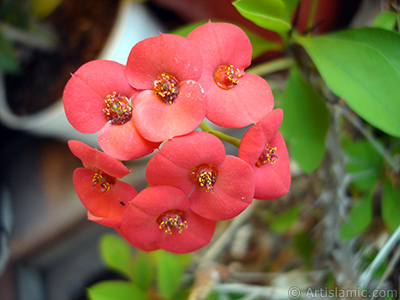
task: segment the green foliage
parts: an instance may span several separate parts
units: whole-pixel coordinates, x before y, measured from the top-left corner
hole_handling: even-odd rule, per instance
[[[354,186],[362,191],[370,191],[374,185],[382,168],[383,163],[383,159],[380,153],[376,149],[369,141],[365,140],[354,142],[350,142],[345,144],[343,148],[347,157],[346,164],[347,171],[356,178],[351,182]]]
[[[325,149],[325,139],[329,125],[329,114],[326,106],[323,100],[313,88],[302,79],[297,69],[293,68],[291,70],[286,88],[281,100],[281,106],[284,112],[284,116],[281,131],[289,146],[290,154],[300,167],[306,173],[312,173],[319,165],[323,157]]]
[[[383,188],[381,208],[382,212],[382,217],[386,225],[393,233],[396,229],[400,224],[400,190],[395,188],[389,180],[385,180],[383,183]]]
[[[140,288],[144,291],[150,289],[153,282],[155,276],[154,263],[151,256],[147,253],[140,251],[134,256],[131,272],[133,272],[131,276],[134,283]]]
[[[138,300],[148,300],[149,298],[137,287],[131,283],[123,281],[114,280],[110,281],[104,281],[96,284],[87,289],[87,293],[90,300],[131,300],[133,299]]]
[[[117,272],[127,277],[130,277],[131,246],[124,240],[120,237],[114,234],[106,234],[101,237],[100,243],[100,253],[103,260],[105,264],[109,269]]]
[[[310,237],[306,232],[301,232],[295,235],[293,240],[295,249],[296,249],[299,254],[303,259],[307,267],[310,268],[312,267],[312,255],[316,244],[315,240]]]
[[[371,222],[373,213],[372,205],[373,193],[371,192],[365,196],[360,199],[356,204],[354,204],[349,213],[346,222],[342,224],[340,231],[340,235],[342,239],[348,239],[352,238],[358,234],[362,233],[366,229],[367,229]]]
[[[280,233],[287,232],[290,228],[299,217],[300,215],[301,208],[299,204],[290,207],[281,213],[271,216],[272,217],[269,221],[270,225],[269,224],[269,228],[275,232]]]
[[[376,17],[373,23],[373,27],[375,27],[390,30],[394,30],[396,24],[398,19],[398,17],[396,13],[391,11],[383,11]]]
[[[232,3],[234,5],[241,15],[263,28],[276,32],[284,37],[288,33],[291,28],[291,17],[294,9],[298,2],[297,0],[288,0],[284,1],[280,0],[238,0]]]
[[[163,251],[159,252],[158,261],[158,270],[157,279],[158,289],[161,294],[164,298],[171,299],[178,293],[181,283],[183,275],[183,266],[182,261],[179,256],[168,252]]]
[[[47,1],[39,0],[30,0],[31,5],[33,13],[33,15],[37,18],[42,19],[49,16],[52,12],[53,13],[56,8],[60,5],[62,1],[60,0],[45,0]]]
[[[361,29],[353,29],[316,37],[299,37],[298,41],[306,50],[316,65],[320,73],[328,85],[336,95],[346,100],[351,108],[372,125],[393,136],[400,137],[400,105],[398,105],[398,96],[400,92],[400,58],[398,54],[400,50],[400,34],[376,28],[363,28]]]
[[[19,63],[12,43],[0,33],[0,70],[6,73],[14,73],[18,71],[19,69]]]

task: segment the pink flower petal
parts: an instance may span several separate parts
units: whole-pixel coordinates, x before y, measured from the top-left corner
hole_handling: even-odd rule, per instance
[[[234,156],[227,155],[225,160],[218,168],[218,175],[214,187],[214,192],[208,192],[202,187],[196,186],[193,192],[189,197],[190,203],[190,207],[193,211],[206,218],[216,220],[226,220],[234,217],[243,211],[252,202],[254,193],[255,182],[252,168],[244,161]]]
[[[186,38],[194,42],[201,51],[204,62],[204,68],[212,75],[217,67],[222,64],[235,66],[235,68],[243,69],[249,66],[251,62],[252,53],[252,49],[250,41],[244,31],[235,25],[227,23],[214,23],[208,22],[208,23],[198,27],[191,32]]]
[[[80,141],[72,140],[67,142],[72,153],[77,157],[82,160],[83,165],[87,168],[96,168],[104,172],[113,177],[121,178],[125,176],[131,172],[122,163],[114,158],[87,145]]]
[[[187,134],[197,128],[204,118],[206,111],[206,103],[204,94],[200,85],[193,81],[185,81],[180,83],[180,90],[178,96],[172,104],[165,103],[155,95],[153,91],[143,91],[134,100],[132,115],[133,119],[138,130],[143,137],[151,141],[160,142],[176,136]]]
[[[183,192],[177,188],[170,186],[152,186],[141,191],[129,205],[124,214],[122,221],[122,228],[127,236],[132,240],[142,243],[147,243],[155,241],[164,233],[160,227],[159,216],[166,212],[175,210],[185,212],[189,207],[189,200]]]
[[[136,92],[129,85],[125,76],[125,67],[117,62],[102,60],[94,60],[83,65],[75,72],[67,83],[63,95],[63,103],[67,119],[76,130],[85,133],[94,133],[101,129],[107,121],[103,109],[106,107],[105,100],[108,95],[115,91],[130,98]]]
[[[137,130],[133,121],[132,120],[122,125],[115,125],[108,123],[101,129],[98,135],[98,142],[103,151],[114,158],[121,160],[130,160],[140,158],[152,153],[160,144],[148,141],[141,136]]]
[[[100,217],[93,215],[89,210],[87,214],[88,216],[88,220],[95,222],[96,222],[105,226],[116,228],[121,226],[121,223],[122,215],[119,215],[118,218],[113,219]]]
[[[247,162],[251,165],[255,164],[260,155],[262,150],[265,146],[272,138],[277,133],[282,122],[283,117],[283,113],[282,109],[275,109],[267,114],[260,122],[249,128],[245,134],[243,135],[239,150],[239,154],[238,156]]]
[[[139,243],[130,239],[125,233],[122,228],[116,228],[117,232],[128,242],[133,246],[137,248],[148,252],[160,249],[161,248],[157,246],[155,242],[147,243]]]
[[[216,85],[212,78],[205,78],[200,81],[206,92],[208,104],[208,110],[206,116],[208,119],[219,126],[235,128],[242,127],[258,122],[269,112],[273,109],[274,101],[272,92],[268,84],[264,79],[257,75],[245,73],[239,80],[238,85],[228,90],[222,89]]]
[[[195,131],[185,136],[173,138],[165,143],[162,147],[160,151],[156,152],[149,162],[146,171],[146,178],[150,185],[172,185],[181,189],[187,194],[192,191],[194,184],[190,177],[192,169],[203,164],[210,164],[216,166],[220,165],[225,160],[225,149],[223,143],[215,136],[211,134],[203,132]]]
[[[165,73],[174,76],[178,81],[191,80],[199,80],[202,70],[202,62],[201,55],[195,45],[186,39],[180,36],[168,34],[160,34],[159,36],[148,38],[136,44],[132,49],[128,57],[126,73],[129,83],[134,87],[138,89],[144,89],[148,90],[153,88],[153,83],[161,73]]]
[[[181,233],[176,234],[164,234],[155,242],[159,247],[167,251],[174,253],[186,253],[194,251],[198,249],[207,245],[210,241],[212,237],[215,230],[216,225],[216,221],[209,220],[198,215],[190,210],[185,212],[184,217],[187,222],[187,228],[183,229]]]
[[[274,164],[266,164],[260,167],[254,167],[256,186],[254,198],[263,200],[274,199],[281,197],[289,192],[291,180],[290,168],[288,151],[283,138],[279,132],[270,140],[270,144],[274,147],[277,147],[276,154],[279,158]]]
[[[126,183],[118,180],[113,184],[110,185],[110,189],[104,192],[100,190],[102,188],[98,185],[94,185],[93,180],[95,172],[92,170],[84,168],[77,168],[73,174],[73,181],[76,192],[83,205],[87,208],[93,216],[104,219],[117,220],[122,218],[122,215],[130,201],[138,194],[133,187]]]

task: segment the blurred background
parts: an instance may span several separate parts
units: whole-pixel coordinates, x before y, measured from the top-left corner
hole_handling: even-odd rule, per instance
[[[0,0],[0,158],[1,162],[0,187],[0,300],[75,300],[86,299],[86,287],[101,280],[120,277],[104,266],[98,250],[99,239],[103,234],[113,232],[109,228],[87,221],[85,209],[76,196],[72,183],[72,171],[82,163],[70,153],[66,141],[72,138],[81,140],[96,147],[96,136],[85,136],[75,132],[65,119],[61,103],[62,91],[71,74],[83,63],[99,58],[111,59],[125,64],[130,49],[136,42],[162,32],[170,32],[190,23],[209,20],[233,22],[261,37],[279,43],[278,34],[261,28],[241,16],[229,0],[152,0],[146,1],[108,0]],[[321,221],[327,207],[317,202],[329,181],[319,173],[305,174],[294,163],[291,193],[281,199],[257,204],[249,219],[239,226],[228,249],[219,256],[218,262],[244,282],[273,282],[264,272],[283,275],[274,277],[275,284],[282,284],[329,280],[325,271],[327,254],[323,251]],[[316,13],[315,27],[310,30],[316,35],[348,27],[368,24],[390,2],[374,0],[321,0]],[[146,185],[143,175],[145,160],[132,164],[135,170],[127,179],[138,191]],[[276,101],[279,107],[279,94],[284,88],[287,72],[276,72],[266,77],[277,94]],[[299,32],[307,32],[307,17],[314,1],[302,1],[296,27]],[[379,247],[388,235],[378,220],[370,236],[370,243]],[[253,67],[286,54],[275,49],[266,50],[254,60]],[[398,287],[399,265],[391,278]],[[215,235],[222,234],[228,225],[221,224]],[[193,262],[203,255],[201,251],[194,255]],[[351,265],[346,277],[353,272]],[[352,256],[343,256],[344,262]]]

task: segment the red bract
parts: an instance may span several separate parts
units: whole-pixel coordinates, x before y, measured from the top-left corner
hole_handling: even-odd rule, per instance
[[[197,250],[209,243],[215,230],[216,222],[204,218],[189,210],[189,201],[186,195],[180,189],[170,186],[154,186],[147,188],[140,192],[128,206],[123,216],[122,223],[123,236],[134,245],[136,243],[148,245],[155,245],[167,251],[175,253],[185,253]]]
[[[206,103],[203,90],[197,81],[201,77],[202,65],[201,55],[196,47],[183,37],[166,34],[161,34],[156,37],[149,38],[138,43],[133,47],[128,58],[126,74],[129,82],[133,87],[142,91],[133,101],[132,117],[139,131],[146,139],[157,142],[163,141],[176,136],[186,134],[194,130],[202,121],[206,112]]]
[[[128,83],[126,78],[124,66],[116,62],[104,60],[94,60],[83,65],[74,73],[64,89],[63,100],[66,116],[68,120],[75,129],[84,133],[94,133],[100,130],[98,137],[98,142],[103,151],[116,158],[123,160],[128,160],[142,157],[154,151],[159,145],[159,143],[150,142],[143,138],[136,129],[134,122],[132,120],[130,99],[136,97],[137,93]]]
[[[117,179],[126,176],[130,172],[121,162],[106,154],[90,147],[80,141],[70,140],[68,143],[69,147],[73,154],[81,160],[85,168],[77,168],[73,174],[73,181],[76,192],[82,203],[89,210],[88,218],[93,221],[112,227],[117,227],[121,225],[121,221],[122,215],[130,201],[137,195],[137,191],[130,185]]]
[[[146,171],[146,177],[150,185],[171,185],[182,189],[189,197],[191,209],[203,217],[215,220],[223,220],[232,218],[240,213],[252,202],[254,190],[254,177],[252,169],[247,163],[236,157],[225,154],[225,149],[221,141],[213,135],[208,133],[196,131],[185,136],[175,138],[166,142],[158,152],[152,158],[149,162]]]
[[[272,199],[280,197],[289,192],[291,178],[288,152],[282,136],[278,131],[282,121],[283,113],[281,109],[276,109],[269,113],[257,124],[249,128],[243,137],[239,147],[238,157],[242,159],[252,166],[255,176],[255,193],[254,197],[258,199]]]
[[[201,52],[203,59],[203,73],[200,82],[206,94],[208,103],[208,109],[206,117],[215,124],[226,127],[242,127],[257,122],[267,113],[272,110],[274,102],[272,93],[268,84],[264,79],[257,75],[244,73],[244,69],[250,65],[251,61],[252,51],[251,44],[246,34],[238,27],[234,25],[226,23],[212,23],[210,22],[197,28],[190,33],[187,38],[193,42]]]

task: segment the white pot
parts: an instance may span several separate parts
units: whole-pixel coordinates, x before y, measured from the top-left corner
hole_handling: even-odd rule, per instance
[[[122,64],[126,64],[127,58],[133,45],[142,40],[149,37],[158,35],[163,29],[159,22],[154,18],[144,5],[130,0],[121,0],[118,15],[113,29],[107,42],[98,59],[106,59],[116,61]],[[0,121],[7,127],[13,129],[26,131],[38,135],[58,138],[63,140],[76,139],[80,140],[92,146],[98,146],[97,141],[97,134],[83,134],[75,130],[67,121],[61,99],[49,107],[39,112],[30,115],[22,116],[14,114],[7,103],[4,81],[0,72]]]

